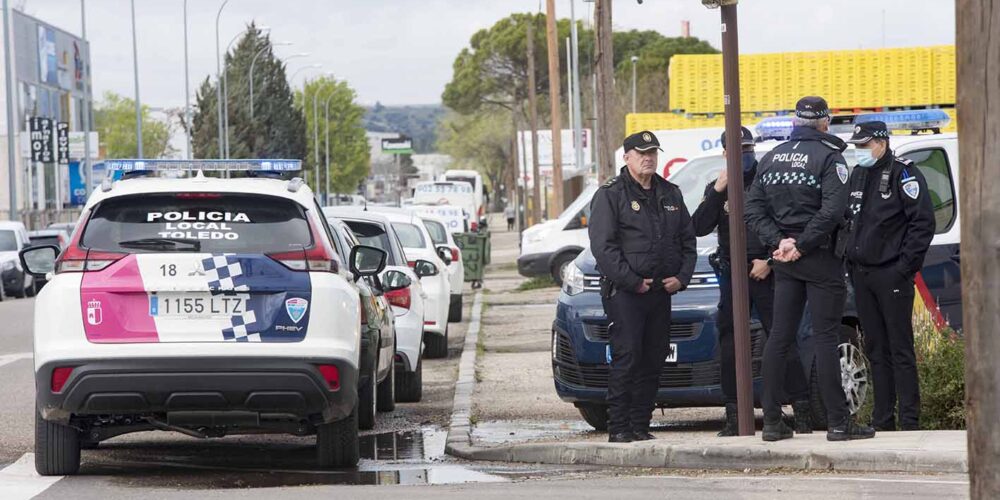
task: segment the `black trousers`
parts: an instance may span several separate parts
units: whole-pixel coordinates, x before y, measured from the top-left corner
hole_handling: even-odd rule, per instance
[[[899,406],[899,423],[905,428],[919,427],[920,397],[914,345],[912,318],[914,294],[913,277],[900,274],[891,265],[878,268],[863,267],[854,265],[851,274],[855,290],[858,315],[864,335],[866,353],[872,368],[874,394],[873,425],[879,428],[895,429],[897,398]]]
[[[720,351],[720,380],[725,403],[737,403],[735,359],[733,301],[730,269],[724,264],[716,271],[719,279],[720,299],[716,321],[719,334],[718,338]],[[772,330],[774,303],[774,271],[761,281],[748,277],[750,306],[755,309],[765,331],[765,335],[769,338]],[[789,349],[785,383],[787,394],[786,400],[792,401],[807,400],[809,396],[808,380],[805,376],[797,348],[793,346]]]
[[[606,310],[612,322],[610,331],[611,363],[607,397],[609,404],[609,433],[648,431],[659,383],[659,378],[668,352],[671,314],[671,296],[662,291],[639,294],[618,290],[613,296],[605,300]]]
[[[814,345],[819,388],[828,413],[827,417],[830,426],[839,425],[850,415],[841,383],[841,373],[838,350],[839,333],[844,307],[846,292],[842,262],[829,249],[817,249],[793,263],[775,263],[775,306],[773,330],[765,347],[763,363],[764,392],[762,404],[766,422],[774,423],[780,419],[785,390],[788,353],[797,340],[797,334],[807,299],[813,324]]]

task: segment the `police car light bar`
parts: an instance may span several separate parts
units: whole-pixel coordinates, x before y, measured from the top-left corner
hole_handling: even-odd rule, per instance
[[[947,126],[950,121],[950,117],[945,111],[938,109],[924,109],[922,110],[914,110],[883,112],[860,114],[855,117],[854,123],[858,124],[873,121],[884,121],[889,130],[907,130],[911,131],[932,130],[938,131]]]
[[[789,138],[793,127],[793,120],[791,116],[780,116],[776,117],[765,118],[755,126],[757,140],[762,141],[772,139],[785,139]]]
[[[241,171],[264,172],[295,172],[301,170],[301,160],[273,159],[246,159],[224,160],[166,160],[158,159],[152,160],[136,159],[105,160],[105,167],[109,173],[119,171],[124,173],[137,172],[186,171]]]

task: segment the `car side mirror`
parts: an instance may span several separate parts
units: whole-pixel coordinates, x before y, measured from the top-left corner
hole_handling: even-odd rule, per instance
[[[387,253],[381,249],[374,247],[362,245],[358,245],[351,249],[349,258],[350,270],[354,274],[355,280],[362,276],[375,276],[385,269]]]
[[[452,255],[450,247],[444,245],[436,246],[436,253],[446,265],[450,265],[452,261]]]
[[[418,278],[420,278],[437,275],[439,271],[436,265],[429,261],[423,260],[422,259],[415,262],[413,268],[414,272]]]
[[[409,276],[402,272],[394,270],[390,270],[386,274],[383,282],[386,292],[390,292],[407,288],[413,284]]]
[[[35,277],[43,278],[49,273],[55,271],[55,263],[60,251],[59,247],[52,245],[37,246],[25,248],[18,254],[23,268],[31,275]]]

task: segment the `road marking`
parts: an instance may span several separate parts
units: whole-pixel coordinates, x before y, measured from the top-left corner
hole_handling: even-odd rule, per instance
[[[6,500],[30,499],[41,493],[60,480],[64,476],[40,476],[36,471],[34,465],[34,453],[25,453],[14,463],[0,471],[0,496]]]
[[[31,352],[23,352],[19,353],[0,355],[0,367],[10,363],[24,359],[30,359],[34,356]]]
[[[693,478],[714,481],[728,480],[735,481],[767,481],[785,479],[793,479],[797,481],[834,481],[857,482],[869,482],[923,484],[968,485],[970,481],[951,480],[888,478],[844,477],[830,476],[810,477],[792,474],[793,475],[727,476],[717,476],[709,475]],[[676,479],[683,479],[690,480],[693,476],[657,475],[644,475],[639,477],[645,478]]]

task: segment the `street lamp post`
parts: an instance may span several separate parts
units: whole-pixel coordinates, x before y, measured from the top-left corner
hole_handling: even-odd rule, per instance
[[[321,90],[332,82],[324,79],[314,91],[313,100],[314,143],[314,183],[318,182],[319,168],[318,169],[319,161],[318,126],[318,97]],[[325,77],[332,77],[333,73],[329,72],[322,75]],[[303,90],[303,101],[305,98],[305,84]]]
[[[225,148],[224,158],[230,159],[230,145],[228,115],[228,64],[222,72],[223,102],[223,124],[224,150]],[[233,43],[242,35],[248,32],[251,29],[248,27],[235,35],[227,45],[226,56],[231,51]],[[263,26],[255,28],[263,33],[269,31],[271,27]]]
[[[261,48],[253,57],[249,71],[249,86],[250,108],[250,113],[251,121],[254,117],[254,75],[255,63],[259,56],[265,52],[270,48],[277,46],[287,46],[292,45],[292,42],[284,41],[274,43],[269,47]]]
[[[325,158],[325,180],[324,201],[329,200],[330,180],[330,133],[329,106],[331,99],[337,94],[333,91],[327,98],[324,104],[325,112],[325,132],[326,130],[325,147],[326,151]]]
[[[218,10],[216,18],[216,45],[217,67],[217,87],[218,135],[218,155],[220,158],[223,156],[224,140],[222,101],[222,91],[220,83],[222,76],[220,57],[219,22],[223,8],[225,7],[229,0],[224,0]]]
[[[11,39],[10,35],[9,8],[8,0],[3,0],[3,18],[4,55],[5,75],[6,103],[6,122],[8,173],[9,205],[9,219],[14,221],[18,219],[16,171],[16,160],[14,128],[14,118],[13,81],[11,57],[11,44],[5,42]]]
[[[134,82],[135,86],[135,101],[136,123],[137,147],[137,158],[143,158],[143,147],[142,122],[141,103],[139,86],[138,71],[137,46],[134,0],[131,0],[130,4],[131,8],[132,37],[133,47]]]
[[[572,103],[573,117],[572,119],[573,127],[576,165],[578,170],[582,172],[584,162],[583,143],[582,110],[579,61],[579,45],[578,32],[575,14],[575,6],[576,0],[570,0],[571,26],[572,52],[572,74],[570,77],[570,94],[569,99]]]
[[[639,59],[638,56],[631,56],[632,70],[632,91],[631,112],[636,114],[637,83],[637,63]]]
[[[190,96],[189,87],[188,34],[187,9],[188,1],[184,0],[183,6],[184,30],[184,67],[185,89],[185,112],[184,117],[187,136],[187,159],[191,160],[193,156],[192,147],[191,124]]]

